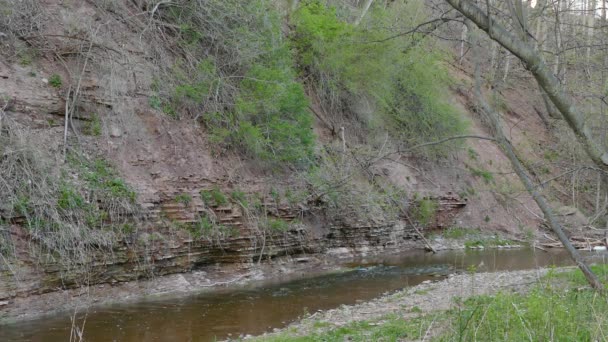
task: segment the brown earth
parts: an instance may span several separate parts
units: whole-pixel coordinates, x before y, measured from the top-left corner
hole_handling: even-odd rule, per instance
[[[119,1],[122,15],[89,1],[40,1],[44,15],[44,28],[18,44],[23,49],[39,47],[39,55],[31,65],[20,65],[16,53],[0,59],[0,99],[4,99],[6,116],[20,125],[34,145],[43,146],[48,158],[59,158],[63,145],[63,127],[67,88],[51,88],[47,83],[52,73],[70,81],[73,71],[82,69],[83,55],[89,60],[81,81],[78,117],[74,118],[76,129],[82,129],[96,114],[102,122],[101,136],[69,134],[70,144],[109,160],[134,189],[146,223],[131,240],[122,241],[110,255],[99,256],[91,269],[90,284],[115,284],[154,276],[194,272],[212,267],[234,275],[256,269],[258,261],[271,264],[279,260],[299,261],[301,257],[323,258],[334,251],[345,254],[386,253],[409,248],[425,248],[409,222],[343,222],[306,207],[273,202],[269,193],[272,188],[287,188],[303,181],[291,172],[271,174],[252,161],[227,151],[217,151],[208,141],[205,129],[192,120],[173,120],[149,105],[153,80],[159,74],[161,64],[172,65],[175,55],[169,46],[159,46],[145,39],[145,32],[151,29],[143,11],[129,1]],[[432,162],[407,154],[379,160],[373,167],[374,173],[409,193],[439,199],[439,212],[429,231],[454,226],[477,227],[484,231],[522,238],[529,231],[541,237],[537,229],[542,221],[540,212],[514,175],[505,156],[489,141],[468,139],[463,149],[442,160]],[[262,194],[269,216],[288,221],[297,217],[303,220],[298,227],[270,238],[249,226],[244,211],[234,204],[211,208],[222,223],[239,230],[239,236],[216,243],[202,239],[197,240],[167,226],[167,218],[176,223],[190,223],[205,209],[199,193],[215,187],[226,193],[236,189],[249,193]],[[21,227],[11,227],[12,237],[20,242],[22,259],[0,264],[0,312],[15,316],[24,297],[53,292],[59,297],[68,289],[79,285],[80,271],[64,270],[58,263],[37,263],[27,257],[27,235]],[[507,88],[502,94],[507,105],[505,113],[509,134],[516,146],[526,147],[526,156],[532,159],[542,158],[536,148],[554,141],[538,113],[543,110],[530,81],[525,81],[521,87]],[[471,122],[471,134],[489,135],[472,109],[472,90],[465,85],[453,88],[453,101]],[[324,123],[322,113],[315,125],[320,144],[334,144],[338,139]],[[467,73],[453,66],[452,73],[462,84],[472,84]],[[175,202],[175,196],[188,193],[193,199],[188,205]],[[486,180],[472,170],[491,170],[492,180]],[[8,48],[10,43],[0,36],[0,43]],[[142,284],[154,289],[154,280]]]

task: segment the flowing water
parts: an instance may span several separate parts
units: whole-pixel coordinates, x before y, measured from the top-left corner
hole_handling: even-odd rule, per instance
[[[86,341],[214,341],[246,334],[258,334],[285,326],[307,312],[334,308],[342,304],[351,304],[372,299],[383,294],[418,284],[427,279],[439,279],[450,273],[474,268],[478,271],[520,270],[553,265],[563,266],[572,264],[564,250],[553,250],[547,253],[528,249],[512,250],[449,251],[432,254],[420,252],[358,260],[349,264],[344,272],[304,279],[286,279],[233,289],[178,298],[144,301],[135,304],[103,306],[90,309],[86,320],[85,333]],[[0,341],[69,341],[71,322],[70,313],[63,313],[10,325],[0,325]]]

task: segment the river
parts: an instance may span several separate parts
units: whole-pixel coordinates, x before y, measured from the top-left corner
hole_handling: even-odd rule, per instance
[[[109,305],[89,308],[84,327],[86,341],[214,341],[247,334],[258,334],[285,326],[304,314],[368,300],[431,279],[440,279],[454,272],[475,270],[480,272],[529,269],[539,267],[572,265],[564,250],[554,250],[543,252],[530,249],[488,250],[447,251],[433,254],[418,251],[383,257],[360,259],[346,264],[344,271],[316,277],[295,279],[286,278],[184,297],[149,300],[127,305]],[[66,312],[8,325],[0,325],[0,341],[68,341],[70,336],[72,312]]]

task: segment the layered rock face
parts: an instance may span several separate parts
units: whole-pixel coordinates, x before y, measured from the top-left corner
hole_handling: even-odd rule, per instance
[[[392,253],[408,249],[424,247],[415,228],[401,221],[377,223],[361,222],[349,222],[311,213],[303,213],[300,208],[295,209],[285,205],[265,204],[269,215],[280,221],[289,222],[299,217],[298,224],[289,224],[287,229],[279,231],[254,226],[247,220],[243,208],[233,203],[206,209],[199,197],[194,197],[188,205],[167,200],[149,204],[149,228],[139,230],[120,242],[111,250],[100,250],[92,254],[90,262],[82,265],[67,264],[47,258],[33,260],[32,253],[24,253],[13,260],[0,264],[0,301],[7,301],[14,297],[45,293],[90,284],[114,283],[132,281],[143,278],[202,270],[220,272],[224,269],[248,269],[259,263],[271,263],[278,258],[287,258],[290,263],[305,263],[311,260],[346,258],[382,253]],[[211,210],[217,221],[231,230],[230,235],[220,235],[194,238],[187,230],[160,225],[168,219],[175,225],[193,224],[198,215],[209,215]],[[450,222],[466,204],[455,196],[449,195],[438,199],[439,207],[433,228],[442,227]],[[12,233],[15,237],[24,233],[22,228],[14,225]],[[22,236],[21,240],[24,244],[26,239]]]

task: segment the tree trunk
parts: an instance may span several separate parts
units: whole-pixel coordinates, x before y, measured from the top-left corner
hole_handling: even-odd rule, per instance
[[[593,40],[595,20],[596,0],[592,0],[589,2],[588,15],[588,24],[587,22],[588,27],[587,38],[586,58],[587,72],[590,76],[590,70],[589,66],[591,54],[591,45],[593,44]]]
[[[468,0],[445,0],[451,5],[474,23],[496,41],[521,60],[526,67],[533,75],[555,106],[560,112],[574,133],[577,139],[584,147],[588,155],[597,166],[603,170],[608,170],[608,153],[604,152],[603,148],[592,139],[591,131],[586,122],[583,115],[579,112],[570,97],[561,89],[559,81],[549,70],[541,55],[534,46],[509,32],[501,25],[493,21],[491,26],[489,19],[481,9]]]
[[[547,93],[549,97],[560,111],[576,134],[577,138],[582,142],[591,158],[603,169],[608,169],[603,160],[604,155],[596,144],[591,139],[591,134],[582,117],[576,110],[571,100],[559,88],[559,83],[555,76],[549,72],[547,67],[538,51],[526,41],[513,35],[501,26],[488,18],[485,12],[468,0],[445,0],[454,8],[477,25],[481,29],[489,34],[489,36],[517,56],[533,74],[539,84]],[[577,250],[573,247],[545,199],[532,182],[525,169],[502,131],[498,115],[487,104],[481,95],[480,87],[477,85],[477,95],[483,110],[487,113],[494,128],[499,147],[503,150],[509,159],[516,173],[543,213],[549,224],[584,275],[594,289],[603,291],[603,286],[583,260]],[[608,163],[608,154],[606,158]]]
[[[604,291],[603,285],[582,258],[580,254],[572,245],[565,233],[561,224],[548,204],[545,198],[537,189],[510,143],[504,135],[498,114],[489,106],[482,96],[478,86],[476,91],[478,99],[484,112],[488,115],[493,126],[495,137],[498,145],[508,158],[515,172],[518,176],[543,213],[551,228],[555,233],[570,255],[580,269],[591,286],[598,291]]]
[[[359,25],[367,13],[373,2],[373,0],[367,0],[364,6],[362,13],[359,18],[355,21],[355,25]]]
[[[562,27],[560,18],[561,10],[561,2],[562,0],[558,0],[557,3],[555,13],[556,18],[554,30],[555,30],[556,43],[555,60],[554,59],[553,73],[555,76],[559,76],[560,57],[561,53],[561,37],[562,39],[561,33]]]
[[[299,5],[299,1],[301,0],[292,0],[291,7],[291,12],[292,12],[296,11]]]
[[[459,64],[461,64],[465,53],[465,49],[467,38],[468,28],[466,24],[463,24],[461,35],[461,42],[460,51]]]

